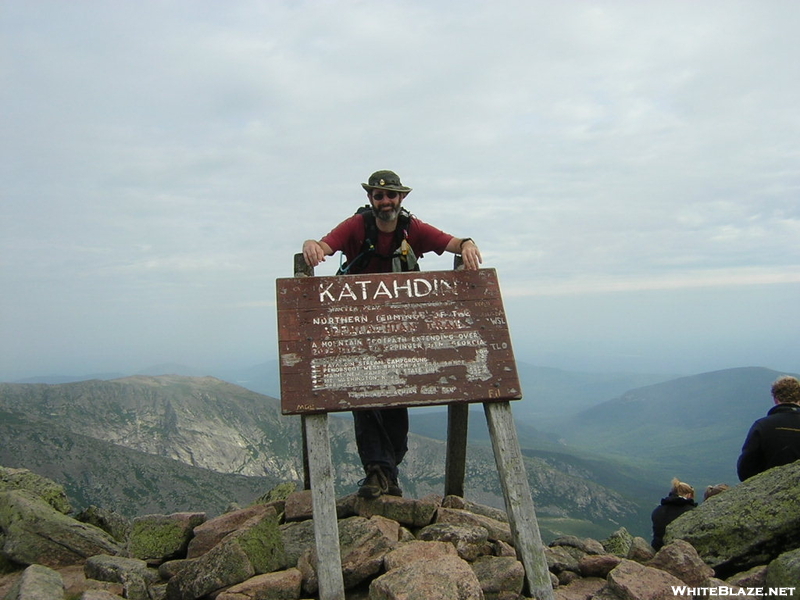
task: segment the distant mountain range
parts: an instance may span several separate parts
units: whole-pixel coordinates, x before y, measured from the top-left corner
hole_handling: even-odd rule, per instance
[[[302,479],[300,418],[280,415],[279,401],[252,388],[273,389],[278,386],[277,365],[267,364],[229,374],[240,386],[216,378],[161,374],[57,384],[35,383],[0,384],[0,465],[29,468],[64,484],[76,507],[96,504],[131,515],[182,510],[191,505],[218,514],[229,501],[244,503],[281,481]],[[663,376],[585,374],[518,365],[525,398],[511,403],[544,538],[570,533],[601,538],[624,524],[632,533],[649,537],[649,513],[667,491],[672,475],[691,482],[699,490],[712,483],[735,483],[734,462],[751,422],[769,410],[769,384],[782,373],[760,368],[742,368],[662,381]],[[410,497],[442,492],[446,429],[445,407],[412,410],[410,450],[401,472],[401,483]],[[471,410],[467,494],[471,500],[500,507],[503,503],[482,409],[478,404]],[[329,418],[338,496],[352,492],[362,475],[347,413]],[[150,372],[181,369],[173,364]]]
[[[672,477],[676,476],[697,486],[725,482],[729,484],[737,482],[735,466],[744,439],[754,420],[765,415],[773,405],[770,390],[773,380],[784,374],[764,368],[753,367],[722,370],[673,380],[631,390],[614,399],[594,406],[572,417],[562,417],[551,424],[567,445],[622,458],[661,477],[665,486]]]
[[[0,434],[5,442],[0,449],[0,464],[7,467],[28,468],[63,484],[76,507],[97,504],[132,516],[158,507],[160,512],[184,510],[186,494],[197,494],[191,506],[214,513],[223,501],[245,502],[280,481],[302,479],[300,418],[280,416],[278,400],[211,377],[160,376],[138,376],[108,381],[98,380],[59,384],[0,384]],[[563,533],[608,534],[623,522],[636,518],[637,506],[617,492],[585,477],[585,471],[530,457],[526,463],[544,535],[551,537]],[[412,434],[400,481],[407,495],[417,497],[443,492],[445,443]],[[350,419],[332,416],[329,422],[338,496],[354,491],[363,473],[357,457]],[[474,501],[499,507],[504,505],[491,449],[480,445],[470,448],[468,460],[467,496]],[[213,480],[209,473],[258,479],[245,485],[243,480]],[[208,498],[200,488],[213,485]]]

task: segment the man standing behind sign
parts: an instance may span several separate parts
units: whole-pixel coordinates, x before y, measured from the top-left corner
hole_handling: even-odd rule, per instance
[[[380,273],[419,270],[417,259],[427,252],[435,252],[440,255],[445,251],[461,255],[465,269],[477,270],[483,260],[479,250],[472,238],[457,238],[419,220],[401,207],[401,203],[412,189],[402,185],[397,173],[386,170],[374,172],[362,186],[366,190],[369,203],[367,210],[361,210],[338,225],[320,240],[305,240],[302,250],[305,261],[310,267],[315,267],[339,250],[345,255],[346,261],[339,274]],[[386,409],[371,409],[354,411],[355,435],[360,458],[367,477],[360,482],[359,495],[365,498],[376,498],[383,494],[402,496],[402,491],[398,482],[398,466],[407,452],[408,420],[407,407]]]

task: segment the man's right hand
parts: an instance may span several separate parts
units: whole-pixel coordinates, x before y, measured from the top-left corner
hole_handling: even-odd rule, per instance
[[[306,263],[311,267],[315,267],[325,260],[326,253],[325,250],[321,244],[315,240],[307,240],[303,243],[302,252]]]

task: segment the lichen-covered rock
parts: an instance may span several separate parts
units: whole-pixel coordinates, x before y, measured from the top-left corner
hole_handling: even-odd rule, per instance
[[[78,521],[91,524],[109,533],[114,539],[123,544],[127,543],[127,540],[131,530],[131,520],[113,511],[94,506],[89,506],[75,516]]]
[[[287,565],[291,567],[296,566],[300,557],[307,551],[315,545],[315,539],[314,524],[312,520],[295,522],[280,525],[280,529]]]
[[[268,504],[276,502],[282,502],[286,500],[289,495],[297,491],[298,487],[297,483],[293,482],[283,482],[273,488],[265,494],[254,501],[253,503]]]
[[[175,513],[170,515],[148,515],[134,519],[128,541],[128,552],[131,557],[140,559],[157,564],[166,561],[185,557],[189,543],[193,536],[193,529],[205,521],[205,513]]]
[[[766,577],[768,566],[766,565],[760,565],[743,572],[738,573],[726,580],[728,583],[742,587],[762,587],[766,586]]]
[[[257,503],[243,509],[236,510],[206,521],[194,527],[193,536],[189,541],[186,554],[186,558],[196,558],[203,555],[220,542],[229,534],[241,528],[245,527],[247,523],[253,519],[259,520],[269,514],[277,521],[278,514],[274,505]]]
[[[627,558],[633,543],[633,536],[628,532],[626,528],[622,527],[613,533],[601,543],[607,553],[623,558]]]
[[[766,583],[767,587],[790,587],[797,586],[800,581],[800,548],[783,554],[774,560],[770,562],[767,570]]]
[[[286,567],[286,558],[281,533],[274,515],[266,514],[262,519],[248,521],[246,526],[230,534],[208,552],[198,558],[186,561],[168,582],[166,588],[166,596],[168,600],[193,600],[247,580],[255,575],[276,571]]]
[[[31,565],[26,568],[19,579],[4,598],[4,600],[36,600],[40,599],[55,600],[64,598],[65,589],[63,579],[57,571],[41,565]]]
[[[69,514],[72,510],[63,487],[51,480],[34,473],[26,469],[20,469],[0,467],[0,492],[14,490],[26,490],[51,505],[54,509],[63,514]]]
[[[707,564],[714,568],[718,577],[724,578],[757,565],[766,564],[786,552],[800,547],[800,511],[796,502],[800,494],[800,460],[789,465],[774,468],[755,476],[715,497],[713,502],[704,502],[694,510],[686,512],[667,527],[665,542],[681,539],[690,543]]]
[[[0,492],[0,528],[4,533],[2,552],[8,559],[23,565],[39,564],[50,567],[59,567],[83,563],[88,557],[100,554],[120,555],[122,548],[109,534],[98,528],[88,524],[79,522],[61,513],[39,497],[23,490]]]
[[[123,586],[124,597],[130,600],[150,600],[150,586],[159,581],[159,576],[157,571],[148,567],[146,562],[139,559],[98,555],[88,559],[84,568],[84,572],[87,578],[95,580],[119,583]]]
[[[199,558],[190,561],[182,568],[167,582],[166,591],[166,600],[195,600],[246,580],[256,575],[255,570],[246,553],[237,543],[221,543]]]

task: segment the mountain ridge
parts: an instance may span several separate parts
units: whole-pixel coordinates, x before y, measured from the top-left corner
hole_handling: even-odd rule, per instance
[[[52,454],[47,475],[61,483],[105,476],[101,463],[81,464],[82,453],[104,454],[96,447],[85,449],[80,443],[63,438],[62,431],[70,428],[76,435],[204,468],[252,476],[256,474],[282,480],[301,480],[302,460],[299,418],[280,416],[277,400],[211,377],[191,378],[176,376],[137,376],[111,381],[96,381],[62,384],[0,384],[0,408],[43,440],[59,437],[61,446],[75,448],[75,453]],[[636,506],[616,492],[584,477],[582,473],[557,468],[536,457],[525,459],[534,494],[544,521],[549,518],[560,528],[552,532],[553,537],[565,527],[577,526],[608,532],[636,515]],[[409,497],[419,497],[442,492],[446,449],[443,442],[412,434],[409,439],[409,452],[402,466],[401,483]],[[357,480],[363,477],[355,446],[351,422],[346,418],[329,418],[337,494],[355,491]],[[468,449],[467,488],[472,500],[498,507],[504,505],[491,449],[479,446]],[[41,469],[44,465],[32,461],[33,450],[11,456],[8,450],[23,434],[4,424],[0,430],[9,442],[0,452],[0,464],[17,468]],[[67,463],[72,472],[54,477],[59,461]],[[161,492],[151,484],[152,494],[170,495],[168,488]],[[124,470],[109,474],[123,481]]]

